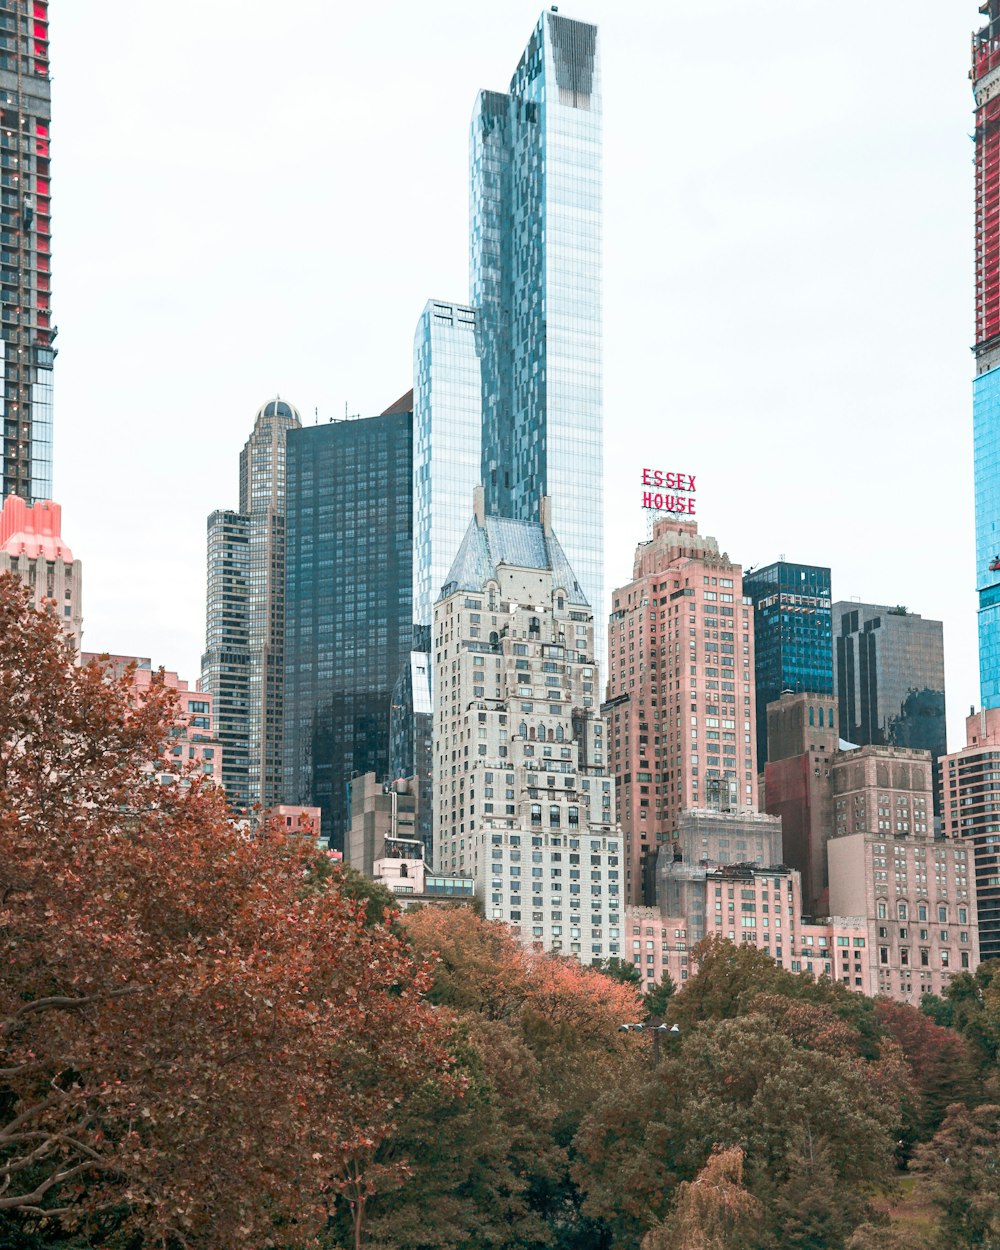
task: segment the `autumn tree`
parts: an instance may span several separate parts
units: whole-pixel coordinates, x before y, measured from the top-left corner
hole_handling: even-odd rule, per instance
[[[431,1082],[451,1089],[447,1018],[423,1000],[429,979],[397,935],[367,920],[364,905],[345,897],[335,876],[319,884],[310,846],[273,828],[253,838],[231,824],[220,792],[192,773],[163,788],[153,771],[175,715],[174,696],[155,681],[146,701],[135,707],[128,675],[117,682],[98,664],[78,669],[53,617],[35,613],[16,580],[0,578],[0,1140],[0,1216],[13,1228],[58,1216],[69,1228],[101,1220],[112,1210],[123,1231],[141,1227],[145,1244],[212,1248],[259,1243],[279,1227],[287,1240],[306,1240],[343,1204],[350,1206],[358,1245],[371,1192],[406,1181],[408,1160],[376,1161],[408,1099]]]
[[[744,1151],[738,1146],[715,1150],[693,1181],[682,1183],[678,1188],[671,1213],[665,1221],[646,1235],[642,1243],[642,1250],[742,1250],[754,1241],[763,1217],[763,1206],[744,1186]]]

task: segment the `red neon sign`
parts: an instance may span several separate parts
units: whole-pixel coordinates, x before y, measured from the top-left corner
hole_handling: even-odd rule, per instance
[[[642,497],[642,508],[649,510],[691,515],[695,515],[696,476],[687,473],[647,468],[643,468],[641,479],[643,486],[651,489],[644,489]]]

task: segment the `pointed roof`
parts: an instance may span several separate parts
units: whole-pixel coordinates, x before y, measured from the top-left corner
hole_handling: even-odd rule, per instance
[[[550,571],[553,578],[553,586],[565,588],[572,603],[590,606],[557,538],[539,522],[528,522],[487,515],[481,522],[475,518],[470,523],[441,592],[441,598],[461,590],[481,592],[488,580],[496,578],[499,565]]]

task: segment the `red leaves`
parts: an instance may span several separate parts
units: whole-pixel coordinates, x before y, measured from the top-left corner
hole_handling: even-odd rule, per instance
[[[373,1154],[390,1132],[400,1096],[447,1065],[448,1021],[421,1000],[426,978],[396,934],[366,924],[363,907],[341,896],[336,879],[317,883],[309,848],[274,831],[253,839],[233,826],[214,787],[160,787],[148,771],[174,714],[173,700],[154,688],[141,708],[133,708],[128,680],[109,682],[97,666],[77,670],[53,623],[31,610],[17,584],[7,577],[0,587],[0,1210],[58,1204],[70,1214],[126,1201],[151,1244],[172,1233],[200,1246],[227,1245],[227,1229],[240,1227],[261,1240],[282,1216],[295,1222],[295,1238],[306,1238],[322,1219],[321,1193],[330,1180],[351,1174],[366,1190],[389,1179],[372,1166]],[[390,1183],[406,1176],[402,1160]]]

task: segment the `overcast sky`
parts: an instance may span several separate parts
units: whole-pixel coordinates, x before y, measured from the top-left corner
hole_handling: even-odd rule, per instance
[[[786,558],[832,566],[834,597],[900,604],[945,622],[950,747],[962,746],[967,705],[978,700],[971,441],[973,298],[972,100],[967,73],[977,0],[852,0],[836,5],[771,0],[739,5],[671,0],[591,1],[560,12],[600,23],[604,89],[606,530],[607,589],[629,579],[635,542],[645,535],[638,474],[650,462],[698,475],[700,526],[746,567]],[[184,3],[56,0],[52,3],[54,308],[60,331],[56,373],[55,496],[64,505],[64,535],[84,563],[85,647],[148,656],[194,680],[204,640],[205,518],[213,508],[237,506],[238,456],[259,405],[279,391],[307,420],[379,412],[410,386],[412,331],[427,297],[467,300],[468,125],[477,88],[504,89],[541,10],[535,0],[414,0]]]

